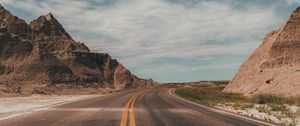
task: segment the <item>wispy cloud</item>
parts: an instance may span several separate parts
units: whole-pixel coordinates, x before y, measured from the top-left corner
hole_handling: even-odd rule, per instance
[[[208,1],[206,0],[188,0],[184,1],[174,0],[88,0],[84,1],[78,0],[53,0],[49,1],[41,0],[3,0],[4,5],[10,6],[14,8],[18,8],[31,13],[31,16],[17,15],[24,18],[28,21],[33,19],[28,18],[51,12],[58,18],[75,39],[85,42],[93,50],[104,52],[108,52],[121,61],[124,65],[128,67],[136,74],[146,78],[153,77],[157,80],[165,82],[168,81],[188,81],[191,74],[199,74],[199,80],[204,73],[203,68],[206,68],[206,72],[210,70],[214,71],[215,68],[226,68],[226,71],[232,75],[245,58],[260,44],[265,33],[278,27],[285,20],[282,16],[277,14],[278,6],[274,4],[266,6],[255,0],[254,5],[247,2],[232,0],[223,1],[219,0]],[[200,59],[214,57],[232,57],[230,62],[216,58],[212,58],[208,61],[213,64],[201,64],[202,61],[195,60]],[[219,76],[214,79],[231,79],[227,76]],[[292,2],[297,2],[297,0],[288,1],[285,6]],[[163,59],[170,59],[163,62],[159,62]],[[213,79],[214,73],[215,72],[210,72]],[[177,76],[182,76],[182,78],[177,78]],[[181,61],[187,61],[183,64]],[[191,62],[200,62],[198,63],[189,63]],[[241,7],[244,4],[248,5]],[[197,76],[192,79],[197,79]]]
[[[300,4],[300,0],[285,0],[285,3],[286,1],[289,5],[296,4]]]

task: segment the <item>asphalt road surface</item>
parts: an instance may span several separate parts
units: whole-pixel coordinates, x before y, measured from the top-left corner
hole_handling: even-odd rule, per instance
[[[210,108],[187,101],[174,95],[170,89],[148,89],[146,90],[136,90],[120,92],[98,97],[66,104],[50,108],[46,108],[32,113],[10,118],[0,121],[0,126],[262,126],[273,125],[267,123],[222,111]]]

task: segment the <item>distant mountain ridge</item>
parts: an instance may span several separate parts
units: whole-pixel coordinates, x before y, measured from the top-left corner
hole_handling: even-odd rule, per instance
[[[15,93],[29,94],[38,92],[43,93],[57,93],[52,89],[57,88],[57,85],[63,85],[67,89],[71,87],[83,87],[108,88],[112,90],[120,90],[130,88],[146,87],[157,83],[155,81],[151,80],[140,79],[134,75],[116,60],[111,58],[107,53],[94,53],[90,52],[89,48],[82,43],[74,41],[72,37],[67,33],[63,27],[51,13],[40,17],[32,22],[28,25],[25,21],[13,15],[2,6],[0,4],[0,94]]]

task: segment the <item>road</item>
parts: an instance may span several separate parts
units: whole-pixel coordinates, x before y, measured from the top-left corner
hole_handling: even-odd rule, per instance
[[[84,100],[78,101],[40,110],[35,112],[0,121],[0,126],[267,126],[268,124],[264,122],[224,112],[186,101],[175,96],[170,89],[148,89],[144,90],[134,90],[115,93]]]

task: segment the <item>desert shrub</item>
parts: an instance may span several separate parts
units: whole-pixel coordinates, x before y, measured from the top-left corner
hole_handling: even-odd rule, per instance
[[[270,114],[271,112],[271,111],[268,107],[268,106],[263,105],[255,108],[257,109],[255,110],[259,110],[257,111],[262,112]]]
[[[285,105],[275,104],[270,104],[269,106],[271,107],[272,111],[284,111],[288,110],[286,106]]]
[[[240,107],[243,111],[244,110],[247,108],[253,108],[255,105],[252,103],[248,103],[240,105]]]
[[[252,97],[252,102],[259,104],[267,104],[271,103],[276,104],[284,104],[285,100],[285,98],[283,97],[273,95],[267,94],[263,94],[261,95],[257,95]]]
[[[268,94],[264,94],[260,95],[257,95],[252,97],[252,101],[253,103],[262,104],[280,104],[297,105],[299,106],[300,104],[300,97],[286,97],[274,95]]]
[[[300,106],[300,97],[288,97],[290,98],[286,98],[286,104],[293,105],[295,105]]]

